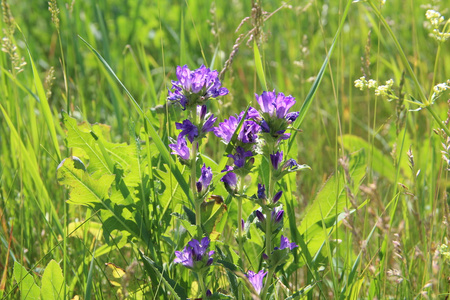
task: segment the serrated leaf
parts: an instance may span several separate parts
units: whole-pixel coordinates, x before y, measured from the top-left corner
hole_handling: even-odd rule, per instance
[[[21,300],[31,300],[35,299],[38,300],[40,296],[40,288],[36,285],[32,274],[31,274],[21,265],[16,261],[14,263],[14,277],[17,282],[19,286]]]
[[[76,120],[70,117],[66,112],[62,112],[63,122],[67,130],[67,146],[70,148],[74,147],[83,149],[89,157],[89,169],[91,173],[97,171],[103,174],[110,174],[112,173],[109,166],[107,161],[100,149],[94,136],[90,130],[86,126],[82,125],[78,125]]]
[[[104,175],[98,178],[91,177],[86,171],[81,168],[77,167],[79,164],[78,159],[71,157],[63,160],[63,162],[57,167],[57,180],[60,185],[66,185],[70,187],[70,197],[67,201],[68,203],[84,205],[92,205],[97,203],[101,203],[104,199],[108,198],[108,192],[115,177],[114,175]]]
[[[42,277],[41,290],[41,298],[50,300],[65,299],[64,294],[64,279],[62,271],[59,265],[55,260],[51,260],[45,269],[44,273]]]

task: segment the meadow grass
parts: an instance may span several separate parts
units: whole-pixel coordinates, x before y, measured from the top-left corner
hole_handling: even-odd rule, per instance
[[[52,259],[59,263],[65,283],[61,298],[103,299],[125,298],[164,299],[174,297],[172,279],[184,288],[189,297],[197,297],[199,286],[188,272],[173,264],[174,250],[181,250],[189,239],[180,228],[190,226],[175,218],[173,214],[184,214],[183,205],[194,210],[183,190],[181,179],[189,180],[188,170],[177,162],[167,163],[169,138],[177,135],[174,123],[181,120],[183,111],[167,105],[167,90],[175,76],[176,66],[187,64],[192,70],[203,64],[220,72],[236,45],[238,49],[223,76],[222,85],[229,89],[230,94],[210,102],[210,109],[221,120],[250,106],[256,106],[255,93],[274,89],[296,97],[295,111],[303,109],[299,132],[283,151],[312,169],[289,177],[281,183],[287,196],[282,200],[286,213],[284,233],[301,246],[274,280],[275,299],[283,299],[304,288],[301,298],[384,299],[445,298],[450,294],[449,202],[449,155],[448,123],[438,123],[449,118],[448,92],[428,108],[417,111],[409,95],[422,102],[430,100],[434,85],[450,79],[450,48],[448,42],[436,43],[424,26],[426,9],[436,9],[449,19],[450,13],[443,1],[388,1],[382,6],[374,0],[375,8],[363,1],[259,1],[266,20],[255,27],[251,1],[106,1],[52,1],[52,12],[45,1],[2,1],[2,51],[0,55],[0,271],[0,296],[9,299],[30,299],[20,286],[32,278],[37,286],[44,286],[44,267],[57,271]],[[69,192],[57,181],[57,167],[65,157],[84,155],[71,147],[67,138],[69,116],[78,122],[106,124],[104,143],[126,143],[141,146],[147,158],[140,166],[146,169],[147,185],[141,187],[140,199],[149,199],[149,203],[142,203],[142,229],[129,228],[129,236],[113,230],[109,235],[103,233],[117,225],[106,222],[110,216],[99,210],[67,203]],[[216,194],[223,196],[228,205],[217,246],[237,245],[234,237],[238,210],[219,181],[220,168],[215,165]],[[393,78],[395,94],[401,99],[389,101],[368,89],[360,91],[353,82],[363,75],[383,83]],[[213,278],[205,283],[213,290],[230,295],[234,284],[224,265],[215,265]],[[224,144],[211,136],[200,148],[203,161],[223,162]],[[322,211],[309,213],[313,200],[324,198],[335,211],[336,227],[329,228]],[[250,264],[256,262],[260,249],[251,247],[264,240],[253,228],[250,245],[244,246]],[[306,221],[319,222],[314,236],[306,236]],[[253,202],[243,201],[243,214],[246,219],[256,207]],[[16,262],[34,277],[17,275]],[[353,168],[347,157],[360,157],[362,164]],[[315,241],[319,245],[316,252],[304,253]],[[334,182],[333,190],[321,189],[325,182]],[[237,276],[238,293],[242,293],[243,279]],[[140,251],[153,259],[149,262],[142,258]],[[151,279],[145,269],[153,270]],[[247,194],[257,192],[253,186]],[[374,12],[378,8],[382,18]]]

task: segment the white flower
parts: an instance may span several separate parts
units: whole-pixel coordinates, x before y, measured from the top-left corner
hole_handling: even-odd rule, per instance
[[[378,85],[376,80],[370,79],[368,82],[368,88],[377,88]]]

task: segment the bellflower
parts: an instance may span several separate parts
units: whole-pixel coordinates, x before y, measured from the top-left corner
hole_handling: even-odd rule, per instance
[[[210,239],[208,237],[204,237],[200,242],[196,239],[192,239],[185,248],[181,251],[175,251],[175,256],[174,263],[180,263],[186,267],[190,269],[196,270],[200,270],[203,268],[211,265],[213,261],[212,255],[216,252],[214,251],[207,251],[210,243]]]
[[[179,103],[183,108],[183,110],[190,106],[203,103],[210,98],[214,98],[228,94],[228,90],[221,86],[217,71],[212,71],[203,65],[199,68],[192,71],[186,65],[182,67],[178,66],[176,70],[176,74],[178,81],[172,81],[172,87],[173,91],[169,91],[168,101],[169,100],[175,103]]]
[[[267,273],[262,270],[257,273],[254,272],[249,270],[247,273],[247,277],[257,293],[259,295],[263,287],[263,280],[265,276]]]
[[[234,167],[229,166],[225,166],[227,167],[221,172],[229,172],[223,176],[220,181],[224,183],[227,190],[230,191],[235,191],[237,186],[237,178],[236,174],[232,172],[233,168]]]
[[[275,90],[271,92],[264,91],[261,95],[255,94],[258,103],[262,113],[262,119],[259,123],[261,127],[261,132],[268,133],[279,141],[288,139],[291,135],[285,132],[289,125],[297,119],[299,115],[299,112],[288,112],[296,102],[294,97],[290,96],[286,96],[282,93],[275,94]]]
[[[265,200],[267,197],[265,193],[265,185],[261,184],[258,184],[258,188],[257,195],[258,199],[263,200]]]
[[[295,98],[291,96],[286,96],[282,93],[278,93],[276,96],[275,89],[273,92],[269,92],[265,91],[260,95],[255,94],[257,101],[260,106],[262,112],[267,113],[272,117],[276,116],[278,119],[285,118],[288,113],[289,109],[296,103]]]
[[[250,119],[260,119],[260,116],[257,110],[252,107],[250,107],[247,114],[245,119],[238,134],[238,140],[244,143],[255,143],[258,134],[260,130],[260,126],[255,122]],[[222,138],[225,143],[229,143],[231,141],[232,137],[244,115],[244,111],[238,115],[232,116],[227,120],[227,119],[220,123],[218,127],[214,128],[214,133],[220,138]]]
[[[184,137],[180,135],[179,135],[177,139],[177,140],[176,144],[169,144],[169,147],[175,152],[171,152],[171,154],[175,154],[179,156],[181,158],[185,160],[188,160],[190,156],[190,151],[188,147],[187,148],[187,143]]]
[[[280,247],[275,247],[274,250],[282,250],[286,248],[289,248],[289,250],[293,250],[295,248],[299,246],[294,243],[295,242],[290,243],[289,239],[286,237],[282,235],[280,241]]]
[[[281,197],[283,192],[281,190],[275,194],[272,200],[273,203],[279,202],[278,201]]]
[[[203,134],[204,133],[208,132],[213,131],[213,126],[217,118],[214,118],[214,116],[212,113],[207,120],[204,123],[201,130]]]
[[[279,170],[278,169],[283,159],[283,151],[282,151],[271,154],[270,153],[270,157],[272,165],[275,170]]]
[[[198,129],[190,120],[186,119],[181,123],[176,123],[176,128],[180,130],[182,130],[180,134],[181,137],[187,136],[189,141],[192,143],[194,140],[198,135]]]
[[[210,167],[207,168],[205,164],[204,163],[201,169],[201,175],[199,179],[196,184],[198,193],[205,192],[208,188],[211,182],[213,174],[212,175],[212,171]]]
[[[274,208],[271,212],[270,220],[272,224],[271,228],[273,233],[280,229],[281,229],[282,225],[283,215],[284,217],[284,210],[282,209],[278,209],[278,210]],[[266,223],[266,216],[259,210],[255,210],[255,214],[259,222],[259,223],[256,224],[258,228],[264,232],[266,231],[266,226],[265,221]]]
[[[249,157],[253,156],[253,153],[250,151],[245,151],[245,149],[239,146],[236,149],[236,153],[235,155],[229,154],[228,157],[230,157],[234,159],[234,163],[237,168],[241,168],[244,167],[246,158]]]

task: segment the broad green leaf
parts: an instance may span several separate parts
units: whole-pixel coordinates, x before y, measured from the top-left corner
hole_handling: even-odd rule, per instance
[[[58,166],[57,173],[57,179],[60,185],[66,185],[70,187],[70,199],[67,200],[68,203],[84,205],[92,205],[101,202],[109,197],[108,192],[115,177],[114,175],[102,175],[101,177],[97,178],[92,177],[81,167],[79,159],[72,157],[63,160],[63,162]]]
[[[227,207],[223,201],[224,200],[212,200],[214,201],[203,202],[201,206],[202,222],[202,227],[206,236],[210,235],[213,231],[217,231],[216,226],[220,222],[222,217],[227,211]]]
[[[64,294],[64,279],[62,271],[59,265],[55,260],[51,260],[45,269],[44,273],[42,277],[41,290],[41,298],[50,300],[65,299]]]
[[[110,174],[112,173],[107,161],[99,148],[96,138],[94,138],[93,132],[89,130],[86,126],[82,125],[79,126],[74,118],[71,118],[66,112],[62,112],[63,122],[67,130],[67,146],[70,148],[74,147],[83,149],[89,157],[89,169],[91,173],[97,171],[103,174]]]
[[[343,139],[344,148],[349,151],[354,152],[363,149],[368,154],[370,149],[372,152],[372,158],[373,162],[372,167],[376,172],[383,176],[392,181],[396,171],[394,167],[392,162],[392,158],[385,155],[378,149],[373,146],[369,145],[365,140],[360,137],[352,135],[347,134],[342,137]]]
[[[345,172],[340,170],[328,180],[319,192],[311,205],[307,206],[305,216],[301,224],[298,229],[300,234],[302,234],[310,252],[313,255],[321,248],[324,242],[328,237],[328,233],[323,229],[331,228],[339,221],[339,217],[345,210],[345,208],[350,209],[351,204],[347,197],[347,188],[354,194],[357,193],[359,186],[366,173],[366,157],[364,151],[360,151],[349,156],[348,172],[352,182],[346,182],[345,177]]]
[[[28,272],[25,268],[16,261],[14,263],[14,277],[18,284],[20,292],[20,296],[22,300],[27,300],[40,299],[40,288],[36,285],[32,274]]]

